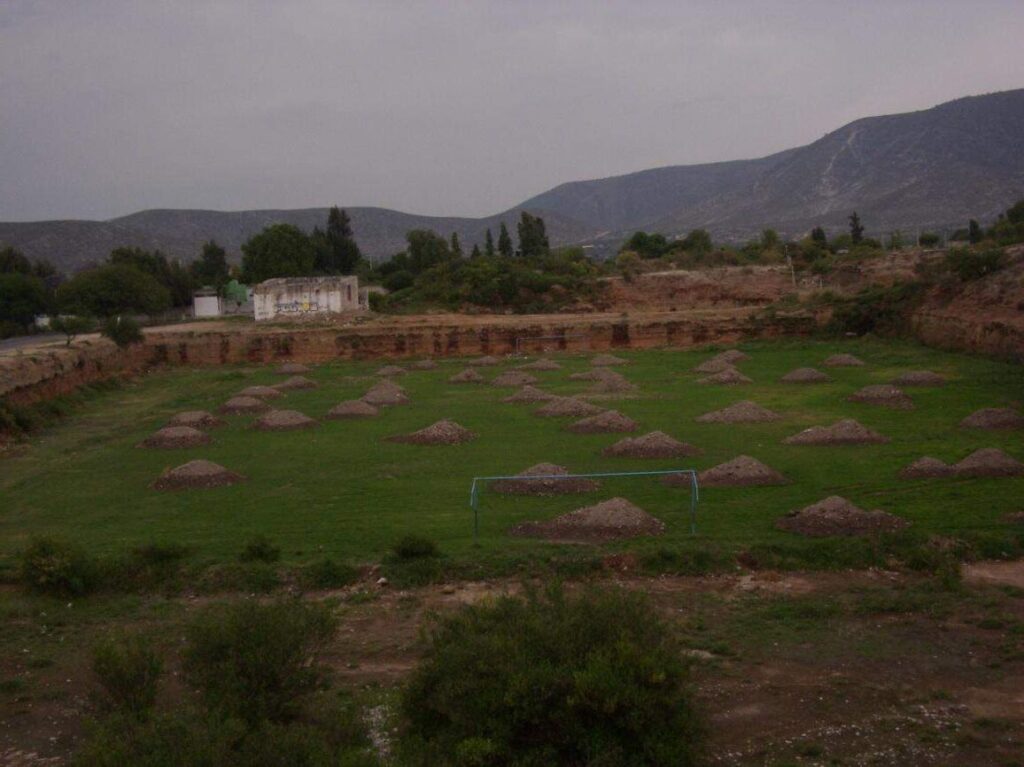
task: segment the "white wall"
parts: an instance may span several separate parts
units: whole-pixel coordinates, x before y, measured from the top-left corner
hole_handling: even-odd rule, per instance
[[[219,296],[194,296],[193,303],[193,312],[195,318],[214,317],[221,316],[222,312],[221,305],[221,300]]]
[[[337,313],[359,310],[358,282],[354,279],[332,284],[314,279],[304,283],[295,281],[286,284],[257,286],[253,296],[255,317],[257,321],[278,318],[294,317],[317,314]]]

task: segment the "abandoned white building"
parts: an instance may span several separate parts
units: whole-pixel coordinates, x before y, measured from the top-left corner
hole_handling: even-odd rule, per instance
[[[343,313],[360,310],[358,278],[354,276],[326,276],[318,277],[275,278],[263,282],[256,286],[253,293],[255,320],[283,319],[315,315]]]

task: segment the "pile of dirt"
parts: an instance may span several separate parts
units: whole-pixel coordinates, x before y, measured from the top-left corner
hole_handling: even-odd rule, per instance
[[[346,419],[366,417],[371,417],[378,414],[378,409],[373,405],[362,400],[348,400],[340,403],[329,410],[326,417],[329,419]]]
[[[1009,408],[984,408],[973,413],[962,420],[959,425],[964,428],[969,428],[991,430],[1014,429],[1024,428],[1024,417],[1014,410]]]
[[[946,382],[945,378],[931,371],[911,371],[901,375],[892,381],[895,386],[903,386],[938,387],[944,386]]]
[[[755,402],[744,400],[717,411],[713,411],[699,416],[695,420],[701,423],[758,423],[776,421],[781,419],[780,415],[759,405]]]
[[[483,383],[485,380],[481,374],[472,368],[468,368],[452,376],[448,380],[449,383],[459,384],[472,383],[476,384]]]
[[[699,473],[698,478],[700,486],[713,487],[739,487],[780,485],[787,484],[788,480],[781,474],[765,464],[749,456],[741,455],[736,458]]]
[[[201,411],[185,411],[177,414],[170,419],[167,426],[183,426],[197,429],[210,428],[224,425],[226,423],[209,412]]]
[[[283,393],[276,388],[269,386],[256,385],[247,387],[237,394],[241,397],[250,397],[262,399],[276,399],[281,397]]]
[[[787,515],[776,521],[776,527],[789,532],[812,537],[847,536],[863,536],[877,533],[894,532],[905,528],[909,523],[901,518],[880,510],[865,511],[840,496],[831,496],[821,501]]]
[[[296,375],[311,372],[311,368],[305,365],[298,363],[284,363],[276,369],[277,374],[290,375]]]
[[[822,446],[889,443],[889,439],[852,419],[844,419],[826,427],[815,426],[804,430],[784,440],[784,444],[799,445],[818,445]]]
[[[282,383],[273,387],[282,390],[289,390],[310,389],[317,388],[317,383],[303,376],[300,375],[291,377]]]
[[[544,402],[549,402],[557,397],[534,386],[527,385],[514,394],[503,399],[503,402],[515,404],[528,404]]]
[[[734,369],[734,365],[730,362],[716,357],[706,361],[694,368],[694,372],[705,374],[710,374],[719,373],[727,370]]]
[[[572,542],[597,542],[642,536],[661,535],[665,529],[665,524],[625,499],[616,497],[592,506],[582,508],[548,521],[522,523],[509,530],[512,535],[542,538],[549,540]]]
[[[317,421],[296,410],[272,410],[256,419],[252,427],[261,431],[286,431],[311,428],[317,426]]]
[[[604,449],[603,455],[613,457],[652,458],[658,459],[700,455],[702,451],[698,448],[690,444],[682,442],[661,431],[653,431],[643,436],[632,438],[625,438]]]
[[[544,496],[593,492],[601,486],[597,480],[579,478],[565,479],[555,479],[550,477],[567,476],[570,472],[564,467],[549,463],[539,463],[520,472],[515,476],[524,478],[535,477],[548,477],[544,479],[516,479],[495,481],[489,486],[493,491],[504,494]]]
[[[749,360],[750,359],[748,355],[736,349],[732,349],[721,352],[711,359],[727,362],[726,363],[735,365],[740,362]]]
[[[242,475],[230,471],[220,465],[207,460],[197,459],[188,462],[164,473],[152,484],[153,489],[164,491],[220,487],[234,484],[245,479]]]
[[[528,373],[520,371],[507,371],[497,376],[491,381],[491,385],[499,387],[518,387],[537,383],[538,379],[534,376]]]
[[[160,429],[137,445],[137,447],[146,448],[174,449],[195,447],[209,444],[212,440],[208,434],[195,428],[184,426],[169,426]]]
[[[468,363],[472,366],[478,367],[495,366],[500,364],[500,360],[493,356],[488,355],[472,360]]]
[[[237,396],[229,399],[224,405],[219,408],[219,412],[226,414],[249,414],[265,412],[271,407],[264,401],[253,397],[241,396]]]
[[[878,405],[895,409],[909,410],[915,407],[912,399],[900,389],[890,384],[881,384],[879,385],[871,385],[864,387],[853,394],[847,399],[850,401]]]
[[[603,379],[605,375],[616,372],[614,371],[599,369],[592,369],[568,375],[569,380],[578,381],[598,381]]]
[[[547,359],[541,359],[536,361],[517,366],[521,370],[538,371],[549,371],[560,370],[561,366],[555,361]]]
[[[784,375],[780,380],[787,383],[818,383],[832,381],[831,377],[824,373],[813,368],[798,368]]]
[[[406,374],[406,369],[400,366],[394,365],[386,365],[376,371],[375,375],[385,377],[398,376]]]
[[[849,354],[838,354],[828,357],[823,363],[824,366],[833,367],[858,367],[866,365],[861,359]]]
[[[992,448],[986,448],[975,451],[951,467],[956,475],[962,477],[997,477],[1018,476],[1024,474],[1024,464],[1018,461],[1000,449]]]
[[[566,427],[568,431],[579,434],[610,433],[621,433],[634,431],[640,426],[637,422],[614,410],[609,410],[581,419]]]
[[[737,385],[753,383],[752,379],[746,376],[734,367],[729,367],[713,375],[698,379],[697,383],[704,384]]]
[[[925,456],[916,460],[902,469],[897,476],[903,479],[938,478],[951,476],[954,472],[952,467],[938,459],[927,456]]]
[[[629,393],[637,391],[637,387],[622,375],[614,371],[606,370],[589,389],[589,393],[602,394],[606,394]]]
[[[363,401],[374,406],[393,406],[407,404],[409,399],[404,389],[400,386],[389,380],[384,380],[372,386],[362,398]]]
[[[416,361],[411,364],[411,368],[418,370],[432,370],[437,368],[437,363],[432,359],[425,359],[423,360]]]
[[[554,397],[538,410],[534,411],[535,415],[542,417],[583,417],[592,415],[602,412],[602,408],[587,402],[571,397]]]
[[[627,360],[618,357],[613,355],[605,354],[599,354],[591,359],[591,363],[592,367],[603,367],[627,364]]]
[[[422,445],[453,445],[468,442],[475,438],[476,434],[468,430],[451,420],[445,419],[415,432],[405,435],[400,435],[388,438],[388,441]]]

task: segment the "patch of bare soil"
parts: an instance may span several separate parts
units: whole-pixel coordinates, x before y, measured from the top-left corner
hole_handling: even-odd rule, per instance
[[[197,429],[217,427],[226,424],[223,420],[218,418],[208,411],[187,411],[181,412],[172,417],[167,425],[170,426],[185,426]]]
[[[931,371],[910,371],[899,376],[892,381],[893,385],[900,386],[939,387],[944,386],[946,382],[945,378]]]
[[[362,398],[363,401],[374,406],[393,406],[407,404],[409,399],[404,389],[400,386],[389,380],[384,380],[372,386]]]
[[[548,463],[539,463],[520,472],[515,476],[525,479],[497,480],[489,486],[493,491],[504,494],[544,496],[592,492],[599,488],[600,484],[597,480],[580,478],[564,479],[556,479],[551,477],[566,476],[570,473],[564,466]],[[531,477],[546,477],[543,479],[527,479]]]
[[[232,472],[220,465],[204,459],[196,459],[163,473],[152,485],[153,489],[160,490],[175,490],[209,488],[231,485],[244,480],[242,475]]]
[[[536,522],[525,522],[515,526],[509,531],[512,535],[541,538],[554,541],[571,542],[599,542],[634,537],[660,535],[665,531],[665,524],[625,499],[616,497],[592,506],[582,508],[548,521]]]
[[[367,417],[371,417],[378,414],[378,408],[368,402],[361,400],[350,400],[344,401],[333,407],[328,411],[326,417],[329,419],[346,419]]]
[[[823,365],[829,367],[856,367],[865,366],[864,362],[855,356],[850,354],[837,354],[831,356],[824,360]]]
[[[469,365],[476,367],[497,366],[501,361],[497,358],[490,355],[487,355],[470,361]]]
[[[162,428],[139,443],[136,447],[145,448],[174,449],[193,447],[210,444],[212,439],[208,434],[195,428],[184,426],[170,426]]]
[[[1024,474],[1024,464],[998,448],[984,448],[974,452],[957,463],[952,468],[956,475],[962,477],[999,477],[1018,476]]]
[[[786,531],[811,537],[852,536],[864,536],[878,533],[899,531],[909,525],[907,521],[881,510],[865,511],[840,496],[831,496],[823,500],[787,515],[777,520],[776,527]]]
[[[468,442],[475,438],[476,434],[453,421],[445,419],[415,432],[405,435],[399,435],[387,438],[388,441],[422,445],[453,445]]]
[[[879,385],[871,385],[864,387],[853,394],[847,399],[850,401],[878,405],[894,409],[909,410],[915,407],[911,398],[900,389],[890,384],[881,384]]]
[[[1024,417],[1014,410],[1009,408],[985,408],[976,411],[962,420],[959,425],[963,428],[968,428],[992,430],[1013,429],[1024,428]]]
[[[964,564],[962,568],[963,578],[969,583],[981,583],[1013,586],[1024,590],[1024,559],[1016,561],[984,561]]]
[[[625,457],[658,459],[682,457],[700,455],[703,451],[693,445],[680,441],[661,431],[654,431],[639,437],[627,437],[604,449],[602,454],[611,457]]]
[[[709,487],[739,487],[780,485],[787,484],[788,480],[780,473],[754,458],[742,455],[727,462],[720,464],[702,472],[698,475],[699,485]]]
[[[695,420],[701,423],[757,423],[777,421],[781,419],[780,415],[749,400],[743,400],[718,411],[714,411],[698,416]]]
[[[813,368],[805,367],[807,368],[799,368],[789,372],[780,379],[782,382],[791,383],[819,383],[831,381],[833,379],[826,374]]]
[[[867,444],[880,444],[890,442],[888,438],[864,426],[853,419],[844,419],[826,427],[810,427],[784,440],[784,444],[801,445],[844,445]]]
[[[898,476],[903,479],[936,478],[948,477],[953,475],[954,471],[952,467],[941,460],[928,456],[924,456],[916,460],[902,469]]]
[[[546,359],[540,359],[533,362],[524,364],[517,366],[519,370],[538,371],[552,371],[561,369],[561,365],[552,360]]]
[[[749,355],[735,349],[729,349],[718,354],[712,359],[720,360],[733,365],[750,359]]]
[[[375,375],[379,376],[388,377],[404,375],[407,373],[406,369],[397,365],[385,365],[376,371]]]
[[[269,386],[255,385],[247,387],[238,393],[238,396],[245,397],[252,397],[262,399],[277,399],[284,395],[279,389]]]
[[[1015,512],[1007,514],[1003,518],[1004,521],[1010,524],[1020,525],[1024,525],[1024,511],[1019,512]]]
[[[469,383],[476,384],[484,383],[485,380],[481,374],[472,368],[468,368],[452,376],[448,379],[448,383],[465,384]]]
[[[277,374],[290,375],[296,375],[311,372],[311,368],[301,363],[284,363],[276,369]]]
[[[282,383],[275,386],[277,389],[286,391],[291,390],[310,389],[317,388],[317,383],[308,378],[300,375],[291,377]]]
[[[595,356],[591,360],[591,365],[594,367],[601,367],[622,365],[627,364],[627,360],[618,357],[613,355],[605,354],[600,354]]]
[[[712,374],[735,368],[731,362],[716,357],[702,363],[694,368],[694,372],[705,374]]]
[[[537,378],[531,374],[520,371],[507,371],[500,374],[491,381],[491,385],[499,387],[518,387],[533,384],[538,382]]]
[[[514,394],[501,400],[506,403],[519,404],[524,404],[546,402],[553,400],[557,397],[534,386],[527,385]]]
[[[252,427],[261,431],[286,431],[311,428],[317,426],[317,421],[296,410],[272,410],[256,419]]]
[[[437,363],[432,359],[425,359],[413,362],[410,367],[417,370],[432,370],[438,367]]]
[[[592,415],[602,412],[602,408],[588,402],[571,397],[555,397],[533,413],[541,417],[583,417]]]
[[[753,383],[752,379],[746,376],[734,367],[729,367],[713,375],[698,379],[697,383],[704,384],[736,385]]]
[[[219,413],[230,414],[251,414],[264,412],[270,409],[269,405],[261,399],[245,396],[237,396],[229,399],[224,405],[219,408]]]
[[[592,416],[584,418],[567,426],[565,430],[580,434],[611,433],[632,432],[640,426],[636,421],[614,410],[608,410]]]

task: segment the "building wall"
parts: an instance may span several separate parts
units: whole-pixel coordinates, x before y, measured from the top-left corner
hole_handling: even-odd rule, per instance
[[[221,316],[222,312],[221,300],[219,296],[200,296],[198,295],[193,297],[193,313],[196,318],[214,317]]]
[[[359,310],[359,294],[357,277],[328,279],[318,278],[303,279],[271,280],[257,286],[253,293],[254,315],[257,321],[320,314],[340,313]]]

